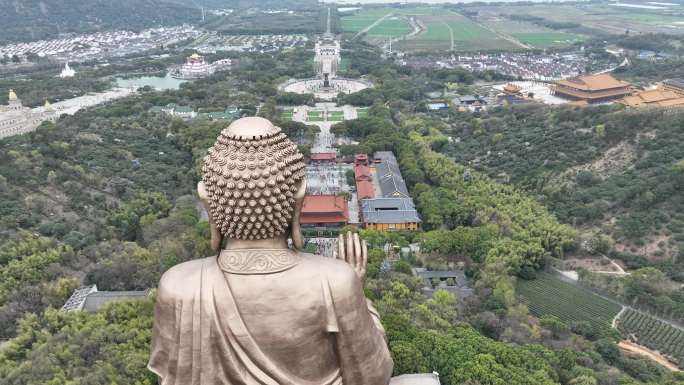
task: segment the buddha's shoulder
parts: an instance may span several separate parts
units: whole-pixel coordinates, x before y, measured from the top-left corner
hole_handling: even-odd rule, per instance
[[[165,272],[162,276],[159,285],[159,292],[164,295],[173,296],[177,296],[183,293],[192,293],[189,289],[195,286],[199,289],[201,282],[201,275],[204,266],[216,257],[210,257],[188,261],[174,266]]]
[[[342,260],[338,259],[323,257],[319,255],[309,254],[303,253],[302,263],[303,267],[313,269],[322,276],[327,279],[332,290],[344,292],[350,290],[356,290],[357,287],[361,287],[361,283],[355,271],[349,264]]]

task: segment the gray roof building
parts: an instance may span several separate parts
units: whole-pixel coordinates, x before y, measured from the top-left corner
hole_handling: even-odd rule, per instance
[[[420,223],[421,220],[411,198],[376,198],[372,199],[366,199],[362,201],[362,212],[364,223],[382,223],[386,224],[407,223]]]
[[[390,380],[390,385],[440,385],[439,374],[436,372],[429,374],[407,374],[394,377]]]
[[[664,85],[668,86],[684,91],[684,79],[680,78],[675,78],[671,79],[665,80],[663,82]]]
[[[379,151],[374,154],[374,158],[376,163],[376,174],[381,195],[384,197],[410,197],[405,181],[403,179],[398,163],[393,153],[389,151]]]
[[[79,311],[96,312],[105,305],[111,302],[135,299],[144,299],[148,297],[150,293],[149,289],[141,291],[98,291],[97,286],[93,285],[76,289],[60,310],[67,311]]]

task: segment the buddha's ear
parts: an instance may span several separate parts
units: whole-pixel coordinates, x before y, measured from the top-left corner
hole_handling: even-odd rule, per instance
[[[306,191],[306,179],[302,179],[301,183],[295,196],[295,209],[293,214],[292,221],[290,228],[291,236],[294,248],[298,250],[302,250],[304,246],[304,242],[302,233],[300,221],[301,217],[301,212]]]
[[[211,236],[211,246],[212,250],[217,251],[221,248],[222,236],[214,220],[210,210],[209,200],[209,196],[207,191],[203,182],[199,181],[197,189],[198,195],[201,203],[207,213]]]

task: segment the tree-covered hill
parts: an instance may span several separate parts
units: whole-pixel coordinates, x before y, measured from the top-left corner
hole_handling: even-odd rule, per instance
[[[673,260],[684,250],[684,203],[681,192],[684,187],[684,114],[660,110],[632,111],[605,106],[583,108],[569,107],[557,108],[535,106],[531,107],[498,109],[477,115],[469,114],[454,115],[449,120],[445,132],[451,139],[444,142],[441,151],[460,162],[506,182],[510,182],[537,195],[562,221],[582,227],[598,227],[616,242],[616,249],[658,261]]]
[[[0,0],[0,26],[0,44],[13,41],[29,41],[55,37],[60,33],[76,32],[81,33],[114,29],[137,30],[164,25],[174,25],[201,20],[201,13],[198,7],[189,2],[183,3],[169,3],[162,0],[121,0],[117,1],[97,0],[80,1],[75,0]]]

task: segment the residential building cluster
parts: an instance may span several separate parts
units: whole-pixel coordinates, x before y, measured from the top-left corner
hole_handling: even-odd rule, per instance
[[[470,71],[477,72],[488,70],[492,70],[507,76],[529,80],[549,81],[574,77],[584,72],[590,60],[581,53],[551,54],[512,53],[505,53],[452,56],[447,58],[421,57],[405,57],[399,60],[399,64],[418,69],[425,68],[464,68]]]
[[[69,61],[76,62],[82,62],[92,60],[97,60],[109,57],[119,57],[177,43],[185,40],[199,37],[201,32],[191,26],[176,26],[148,29],[140,32],[124,31],[112,31],[81,35],[49,40],[42,40],[24,43],[17,43],[0,46],[0,58],[10,59],[16,56],[25,61],[28,54],[33,54],[63,62]]]
[[[274,52],[287,49],[305,46],[309,39],[306,35],[296,34],[298,35],[222,35],[212,32],[204,35],[198,44],[193,46],[194,49],[203,54],[215,53],[221,51],[256,52]]]

